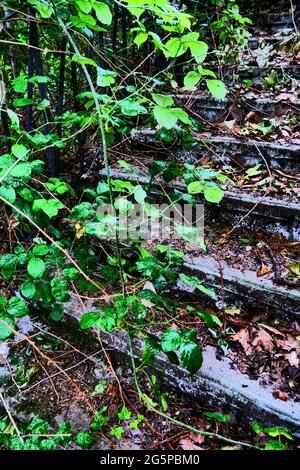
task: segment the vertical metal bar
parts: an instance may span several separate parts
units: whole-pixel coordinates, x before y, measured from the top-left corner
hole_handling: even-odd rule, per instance
[[[121,18],[122,22],[122,43],[123,53],[126,57],[127,53],[127,12],[125,8],[122,8],[122,14]]]
[[[63,36],[61,43],[61,51],[62,53],[60,59],[59,83],[58,90],[57,114],[58,121],[57,128],[57,134],[61,139],[62,135],[62,124],[61,117],[63,113],[64,98],[65,80],[65,75],[66,53],[65,55],[67,42],[66,36]],[[57,177],[59,176],[60,166],[60,149],[56,149],[55,154],[54,176]]]
[[[78,93],[77,69],[75,62],[71,62],[71,78],[73,94],[73,105],[75,112],[79,112],[79,105],[77,97]],[[84,167],[85,158],[84,151],[84,147],[85,137],[84,132],[79,133],[77,138],[78,150],[78,158],[80,165],[80,171],[82,171]]]
[[[113,19],[113,25],[112,44],[112,50],[114,51],[116,48],[117,37],[118,27],[119,9],[119,6],[117,5],[116,4],[114,8]]]
[[[32,131],[32,126],[33,108],[32,104],[28,104],[26,111],[26,118],[25,129],[28,133]],[[28,78],[31,78],[34,74],[34,51],[32,47],[29,47],[28,58]],[[29,28],[29,46],[34,46],[34,22],[30,19]],[[33,83],[27,82],[27,95],[28,99],[33,100]],[[32,8],[29,8],[29,12],[31,16],[35,16]]]

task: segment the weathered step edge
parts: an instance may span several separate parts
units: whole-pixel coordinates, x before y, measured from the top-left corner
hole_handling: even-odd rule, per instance
[[[173,94],[169,95],[174,98],[177,102],[184,105],[188,104],[189,108],[205,119],[211,122],[215,122],[229,120],[228,116],[231,106],[238,106],[245,117],[249,111],[253,110],[264,117],[269,117],[273,113],[280,112],[281,115],[290,113],[295,114],[300,114],[300,99],[296,99],[293,101],[270,99],[266,98],[262,99],[248,98],[244,96],[233,98],[226,98],[222,101],[214,98],[206,93],[201,93],[190,94],[186,93]]]
[[[223,223],[240,228],[245,228],[255,230],[262,230],[266,233],[279,233],[287,239],[295,241],[300,241],[300,204],[281,202],[280,200],[268,197],[260,198],[247,194],[243,194],[229,191],[225,191],[224,197],[220,204],[211,204],[205,201],[199,195],[199,203],[205,202],[205,220],[209,219],[218,224]],[[111,169],[110,174],[113,178],[122,179],[142,184],[149,184],[150,178],[137,173],[135,174]],[[161,187],[170,188],[171,186],[164,182],[158,183],[152,182],[152,192],[159,192]],[[172,188],[182,191],[186,190],[186,186],[177,182],[172,184]],[[101,170],[100,176],[105,178],[106,174],[105,170]]]
[[[237,370],[228,358],[216,359],[216,349],[207,345],[203,352],[203,367],[194,375],[190,375],[184,368],[171,364],[163,354],[158,355],[153,366],[166,385],[174,389],[192,397],[205,405],[206,409],[220,407],[228,411],[232,410],[238,414],[241,420],[248,422],[252,420],[262,421],[266,424],[286,426],[296,433],[300,435],[300,403],[293,400],[281,401],[275,398],[271,387],[263,385],[256,380],[252,380]],[[130,355],[127,334],[121,331],[109,332],[100,331],[100,335],[106,349],[114,351],[116,359],[130,361]],[[75,308],[73,300],[69,304],[65,304],[65,322],[78,328],[80,319],[83,313],[83,307],[78,302]],[[134,354],[136,359],[140,359],[143,348],[143,339],[135,334],[133,341]],[[89,340],[98,343],[97,334],[90,329],[87,334]],[[96,308],[95,303],[89,301],[85,306],[88,312]]]
[[[286,318],[292,321],[299,318],[300,314],[300,291],[275,285],[272,281],[258,276],[254,271],[246,270],[241,270],[230,267],[223,261],[219,262],[211,256],[197,256],[185,255],[183,269],[187,273],[205,280],[205,285],[213,289],[223,301],[245,307],[255,307],[259,306],[278,313],[281,317]],[[196,291],[179,279],[178,286],[181,290],[191,292]]]
[[[213,135],[206,133],[195,137],[196,145],[192,150],[188,151],[180,149],[177,152],[179,158],[184,158],[197,161],[205,155],[209,155],[212,160],[219,162],[221,157],[221,161],[228,164],[236,164],[242,166],[253,166],[259,164],[263,164],[265,159],[271,169],[278,169],[284,172],[295,174],[300,172],[300,144],[281,144],[251,140],[244,141],[230,136],[225,136]],[[156,137],[156,131],[151,129],[142,129],[131,131],[132,140],[141,143],[159,145],[160,141]]]

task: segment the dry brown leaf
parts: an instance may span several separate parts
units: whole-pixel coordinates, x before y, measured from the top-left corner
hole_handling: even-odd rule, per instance
[[[261,277],[267,274],[269,271],[268,267],[264,264],[262,264],[262,266],[260,270],[260,271],[257,272],[257,276],[260,277]]]
[[[259,329],[255,335],[254,339],[251,341],[254,348],[259,352],[264,351],[268,351],[270,352],[274,350],[274,344],[273,339],[270,334],[262,329]]]
[[[267,325],[263,325],[263,328],[268,330],[276,334],[277,335],[281,336],[285,338],[286,336],[286,335],[275,328],[271,326]]]
[[[287,401],[289,397],[288,393],[284,392],[283,392],[279,389],[276,388],[274,392],[274,393],[276,397],[277,398],[283,401]]]
[[[188,439],[184,438],[186,439],[181,439],[179,442],[180,445],[183,450],[191,451],[192,450],[203,450],[202,448],[194,444],[191,439]]]
[[[297,355],[296,351],[293,351],[287,354],[284,354],[285,359],[289,362],[290,366],[294,366],[298,368],[299,368],[300,362]]]
[[[248,329],[246,328],[239,331],[239,332],[231,336],[232,340],[240,342],[244,350],[247,355],[251,354],[251,351],[252,349],[249,343],[250,338]]]

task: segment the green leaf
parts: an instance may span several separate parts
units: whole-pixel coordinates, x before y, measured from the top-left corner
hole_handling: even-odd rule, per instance
[[[193,90],[199,82],[201,78],[201,75],[198,73],[194,71],[190,71],[184,78],[184,88],[187,90]]]
[[[0,188],[0,196],[8,202],[12,204],[15,202],[16,198],[16,193],[14,189],[15,188],[10,187],[2,186]]]
[[[202,366],[203,360],[202,354],[200,349],[197,343],[188,341],[189,342],[182,342],[180,348],[180,358],[185,368],[192,374],[196,373],[200,368]]]
[[[193,181],[195,182],[191,182],[188,186],[188,193],[191,194],[197,194],[203,192],[204,188],[204,186],[203,182],[197,181]]]
[[[99,2],[94,2],[93,5],[93,7],[95,11],[97,17],[100,22],[106,25],[110,25],[112,21],[112,15],[109,7],[105,3]]]
[[[22,285],[21,290],[22,295],[26,298],[31,299],[33,298],[36,292],[36,288],[34,283],[32,281],[28,280]]]
[[[8,304],[7,313],[8,313],[13,316],[18,317],[22,317],[28,314],[29,311],[26,302],[19,298],[15,296],[9,300]]]
[[[217,299],[215,292],[210,289],[206,288],[198,278],[193,276],[188,276],[182,273],[179,276],[184,282],[191,286],[193,286],[210,297],[215,300]]]
[[[111,431],[111,435],[116,437],[119,440],[124,432],[125,432],[123,427],[121,426],[115,426]]]
[[[92,3],[94,2],[87,0],[76,0],[76,5],[83,13],[87,14],[91,12],[92,8]]]
[[[70,298],[68,291],[68,284],[66,280],[63,280],[57,277],[54,277],[51,281],[51,291],[53,296],[57,301],[61,302],[65,302],[69,300]]]
[[[15,329],[15,325],[12,319],[6,315],[0,315],[0,341],[6,340],[8,338],[12,335],[13,335],[13,331],[4,323],[6,323]]]
[[[91,203],[85,202],[83,202],[73,207],[70,214],[69,215],[70,219],[78,221],[83,221],[87,219],[91,216],[95,216],[95,211],[93,208]]]
[[[20,178],[21,177],[26,177],[30,176],[31,172],[31,166],[27,163],[19,163],[13,167],[10,171],[9,176],[12,177]]]
[[[34,256],[29,262],[27,268],[28,273],[35,279],[38,279],[42,278],[46,270],[45,264],[43,260],[39,258],[35,258]]]
[[[7,113],[11,121],[13,126],[16,126],[19,130],[20,126],[20,121],[18,116],[15,112],[10,109],[6,109]]]
[[[17,77],[12,81],[14,91],[18,93],[25,93],[27,89],[27,79],[25,75],[21,75]]]
[[[217,203],[217,204],[223,199],[224,195],[224,193],[222,189],[216,185],[215,186],[212,182],[211,184],[206,184],[204,188],[204,196],[207,201],[213,203]]]
[[[177,122],[178,118],[176,114],[173,110],[172,108],[164,108],[157,106],[155,106],[153,112],[154,112],[154,116],[159,125],[166,128],[167,129],[171,129],[175,127]]]
[[[209,90],[213,96],[214,97],[220,100],[224,100],[226,96],[227,92],[227,90],[223,82],[219,80],[211,79],[207,79],[206,82],[207,86]]]
[[[100,314],[98,312],[92,311],[94,312],[88,312],[83,314],[80,320],[80,328],[85,329],[87,329],[95,325],[100,318]]]
[[[64,208],[64,205],[57,199],[51,199],[47,200],[43,199],[36,199],[37,200],[34,200],[33,206],[32,208],[34,212],[41,210],[50,218],[57,216],[59,210]]]
[[[294,439],[289,430],[290,429],[288,429],[284,427],[267,427],[269,428],[265,428],[264,431],[265,433],[272,437],[276,437],[283,436],[290,440],[292,440]]]
[[[142,31],[138,33],[134,39],[134,41],[133,41],[138,47],[139,48],[142,44],[146,42],[148,38],[148,34]]]
[[[265,442],[265,450],[282,451],[287,449],[287,445],[284,443],[280,441],[273,440],[271,441]]]
[[[160,94],[152,94],[152,97],[156,104],[160,107],[166,108],[171,106],[174,104],[174,100],[171,96]]]
[[[138,204],[143,205],[147,196],[147,194],[144,190],[140,185],[139,185],[135,187],[134,193],[134,197]]]
[[[115,81],[116,73],[113,71],[107,70],[100,67],[97,67],[97,85],[100,87],[106,87],[111,85],[115,83]]]
[[[179,332],[174,329],[167,329],[169,330],[165,331],[162,337],[161,341],[162,349],[164,352],[168,352],[176,350],[180,345],[182,340],[182,336]]]
[[[145,107],[140,105],[138,102],[131,98],[120,103],[120,108],[122,113],[127,116],[136,116],[138,115],[147,113],[147,111]]]
[[[20,99],[15,99],[13,103],[15,107],[22,107],[27,106],[33,104],[33,100],[28,98],[18,98]]]
[[[123,421],[125,420],[129,420],[131,416],[132,413],[131,412],[126,406],[123,406],[122,410],[118,414],[119,419]]]
[[[203,415],[207,417],[209,419],[224,423],[226,423],[230,421],[231,420],[231,416],[229,415],[216,412],[203,412]]]
[[[81,448],[85,450],[89,450],[96,440],[93,434],[89,432],[79,432],[76,437],[76,442]]]
[[[199,41],[189,41],[188,44],[189,47],[192,55],[198,64],[202,63],[205,59],[207,55],[208,51],[208,46],[205,42]]]
[[[28,153],[28,149],[23,145],[18,144],[14,144],[12,147],[12,152],[15,157],[19,159],[26,155]]]
[[[37,256],[42,256],[46,255],[49,251],[49,247],[45,244],[41,244],[39,245],[35,245],[32,250],[32,253]]]

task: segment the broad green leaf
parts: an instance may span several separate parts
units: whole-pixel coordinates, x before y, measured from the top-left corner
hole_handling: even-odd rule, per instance
[[[170,57],[174,58],[179,56],[185,53],[188,48],[188,45],[183,43],[182,42],[180,38],[170,38],[165,45],[165,51],[164,53],[166,57]]]
[[[97,85],[100,87],[106,87],[111,85],[115,83],[115,81],[116,73],[113,71],[104,69],[98,66],[97,69]]]
[[[25,75],[21,75],[17,77],[12,81],[13,87],[15,92],[20,93],[25,93],[27,89],[27,79]]]
[[[0,196],[8,202],[12,204],[15,202],[16,198],[16,193],[13,187],[3,186],[1,186],[0,189]]]
[[[290,440],[292,440],[294,439],[292,435],[291,434],[290,430],[284,427],[266,427],[268,428],[264,428],[264,432],[270,436],[272,437],[276,437],[283,436]]]
[[[188,186],[188,193],[191,194],[198,194],[203,192],[204,188],[204,183],[199,181],[193,181],[195,182],[191,182]]]
[[[147,113],[147,109],[143,106],[133,99],[127,99],[126,101],[122,101],[120,104],[120,108],[122,113],[127,116],[136,116],[138,115]]]
[[[199,82],[201,78],[200,74],[194,71],[190,71],[184,78],[184,88],[187,90],[193,90]]]
[[[76,5],[83,13],[87,14],[91,12],[92,8],[92,3],[94,2],[87,0],[76,0]]]
[[[152,97],[156,104],[160,107],[166,108],[171,106],[174,104],[174,100],[171,96],[160,94],[152,94]]]
[[[203,361],[202,353],[197,343],[188,341],[189,342],[182,342],[180,348],[180,358],[185,368],[192,374],[196,373],[202,365]]]
[[[32,281],[28,280],[22,285],[21,290],[22,295],[26,298],[31,299],[33,298],[36,292],[36,288],[34,283]]]
[[[13,332],[9,326],[10,326],[14,329],[15,329],[15,325],[13,321],[9,316],[0,314],[0,341],[3,341],[10,337],[12,334],[13,336]]]
[[[32,169],[31,171],[31,166],[27,163],[19,163],[16,165],[10,170],[9,175],[11,177],[21,178],[22,177],[26,177],[30,176]]]
[[[95,325],[100,318],[100,314],[97,312],[88,312],[83,314],[80,320],[80,328],[85,329],[87,329]]]
[[[109,6],[104,3],[100,2],[94,2],[93,5],[93,7],[95,11],[97,17],[100,22],[106,25],[110,25],[112,21],[112,14],[110,10]]]
[[[22,107],[30,105],[34,103],[32,99],[26,98],[18,98],[20,99],[15,99],[13,103],[15,107]]]
[[[214,97],[220,100],[224,100],[226,96],[227,92],[227,90],[223,82],[219,80],[211,79],[207,79],[206,82],[207,86],[209,90],[213,96]]]
[[[19,159],[20,158],[24,157],[28,152],[28,149],[23,145],[18,144],[14,144],[12,147],[12,152],[15,157]]]
[[[57,199],[51,199],[47,200],[43,199],[36,199],[38,200],[34,200],[33,206],[32,208],[34,212],[41,210],[50,218],[57,216],[59,210],[64,208],[64,205]]]
[[[182,340],[182,338],[181,333],[174,329],[167,329],[169,330],[165,331],[162,337],[161,341],[162,349],[164,352],[168,352],[176,350],[180,345]]]
[[[176,114],[172,109],[173,108],[164,108],[157,106],[154,109],[154,116],[160,126],[164,127],[167,129],[171,129],[175,127],[177,122],[178,118]]]
[[[217,297],[215,293],[215,292],[210,289],[205,287],[202,282],[197,277],[193,276],[188,276],[182,273],[179,276],[185,283],[196,288],[216,301]]]
[[[224,196],[224,192],[221,188],[216,185],[210,184],[212,185],[208,184],[204,186],[204,196],[207,201],[213,203],[217,203],[217,204],[222,200]]]
[[[143,205],[147,196],[147,194],[144,190],[139,184],[135,189],[134,192],[134,196],[136,201],[141,205]]]
[[[134,39],[134,41],[133,42],[139,47],[144,43],[146,42],[148,38],[148,34],[145,34],[147,33],[141,31],[141,32],[138,33]]]
[[[28,314],[29,310],[27,305],[25,301],[24,301],[18,297],[15,296],[10,299],[8,303],[7,313],[15,317],[22,317]]]
[[[45,264],[43,260],[39,258],[35,258],[34,256],[29,262],[27,268],[28,273],[35,279],[38,279],[42,278],[46,270]]]

